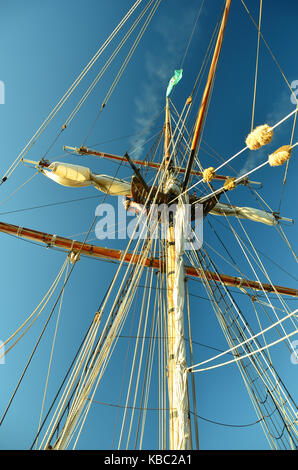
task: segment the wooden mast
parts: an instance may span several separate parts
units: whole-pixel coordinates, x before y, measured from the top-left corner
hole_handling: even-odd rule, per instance
[[[176,268],[175,230],[173,224],[173,217],[169,214],[170,220],[168,221],[166,245],[166,265],[167,287],[167,333],[168,338],[167,351],[167,374],[169,405],[169,446],[171,450],[183,450],[190,449],[190,439],[191,429],[189,417],[189,410],[187,398],[187,381],[183,376],[183,368],[178,364],[177,349],[177,342],[184,342],[179,349],[181,357],[178,359],[186,364],[185,339],[178,333],[184,329],[183,320],[177,313],[177,307],[173,293],[174,293],[175,281],[177,275]],[[165,182],[167,183],[171,178],[171,167],[172,167],[170,147],[170,114],[168,97],[166,99],[165,125],[164,132],[165,136],[164,141],[164,158],[163,163],[165,170]],[[177,390],[182,382],[184,386],[182,392],[184,399],[177,399]],[[182,288],[186,285],[183,283]]]
[[[186,450],[191,448],[191,431],[187,384],[185,339],[184,338],[184,320],[183,315],[185,283],[179,281],[184,277],[183,246],[184,231],[182,218],[184,201],[179,199],[177,206],[176,215],[180,214],[174,228],[174,217],[169,222],[166,247],[167,299],[168,350],[168,362],[167,369],[169,400],[169,431],[170,449]],[[227,0],[207,80],[197,118],[190,154],[181,188],[175,181],[171,182],[170,139],[170,122],[168,97],[166,103],[165,130],[164,154],[165,178],[167,186],[179,187],[175,190],[184,192],[187,186],[204,120],[221,48],[231,0]],[[177,231],[177,239],[174,237]]]
[[[166,277],[167,299],[167,379],[168,389],[169,411],[169,443],[170,449],[174,449],[174,431],[175,427],[174,404],[173,388],[174,366],[174,309],[173,294],[175,270],[175,251],[173,227],[172,222],[168,228],[166,244]],[[168,166],[170,157],[170,129],[169,106],[168,98],[166,98],[165,124],[164,129],[164,165],[166,170]]]
[[[201,103],[197,117],[195,127],[191,148],[191,151],[186,170],[182,186],[182,192],[186,189],[191,172],[194,159],[198,143],[200,137],[209,100],[215,75],[217,65],[221,49],[225,29],[230,8],[231,0],[226,0],[225,10],[224,11],[218,36],[213,55],[212,61],[210,67],[206,85],[204,91]]]

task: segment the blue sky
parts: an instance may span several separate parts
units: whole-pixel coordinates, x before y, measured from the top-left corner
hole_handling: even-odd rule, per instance
[[[47,1],[15,0],[1,3],[0,32],[1,53],[0,79],[5,85],[5,104],[0,105],[1,177],[99,47],[133,3],[126,0]],[[151,143],[139,148],[144,139],[137,135],[162,111],[167,84],[175,68],[179,67],[198,9],[197,1],[163,0],[108,104],[100,116],[85,145],[120,155],[128,151],[141,158],[149,151]],[[240,1],[233,0],[203,139],[224,158],[228,158],[243,147],[250,128],[257,38],[256,31]],[[39,175],[10,198],[11,193],[33,175],[33,169],[20,165],[0,190],[0,213],[2,221],[82,240],[89,227],[102,194],[91,188],[72,189],[59,186]],[[63,253],[35,245],[1,234],[1,340],[5,340],[37,305],[59,270],[65,258]],[[65,293],[46,405],[50,403],[116,270],[114,264],[82,258],[73,271]],[[28,449],[36,433],[55,322],[55,315],[0,430],[0,449]],[[237,367],[233,365],[196,375],[199,415],[222,423],[245,424],[254,422],[256,417]],[[293,1],[279,1],[263,2],[262,31],[290,83],[298,78],[296,55],[298,5]],[[255,124],[274,123],[293,110],[289,91],[275,63],[261,40],[255,116]],[[274,284],[296,287],[297,268],[293,255],[276,229],[248,221],[243,223],[254,245],[263,255],[262,260]],[[222,6],[223,1],[213,0],[205,3],[194,37],[183,65],[183,78],[170,97],[179,111],[190,93]],[[128,50],[126,45],[80,111],[46,156],[51,160],[60,160],[63,145],[81,146],[108,90]],[[200,445],[202,449],[266,449],[268,445],[259,425],[243,428],[223,427],[199,419]],[[214,352],[201,344],[224,350],[228,347],[208,301],[191,296],[192,332],[195,345],[195,363],[212,356]],[[48,309],[33,328],[7,356],[5,365],[0,366],[1,381],[0,401],[3,412],[45,321]],[[93,403],[78,449],[110,449],[112,442],[117,408]],[[109,55],[104,54],[26,156],[37,161],[47,150],[72,110]],[[119,399],[119,378],[123,369],[120,360],[126,353],[128,338],[119,338],[114,360],[95,397],[97,402],[117,403]],[[264,183],[260,193],[273,210],[278,210],[284,167],[271,168],[267,166],[253,175],[252,179]],[[291,363],[289,351],[281,344],[271,351],[278,371],[293,395],[297,392],[297,367]],[[209,216],[218,233],[241,269],[251,280],[255,277],[223,219]],[[293,152],[280,214],[295,220],[297,195],[296,187],[297,161]],[[118,167],[113,162],[64,154],[63,161],[90,166],[94,172],[114,175]],[[257,153],[246,152],[231,164],[237,172],[255,166],[266,158],[267,148]],[[289,141],[293,119],[276,130],[273,143],[268,146],[268,153]],[[229,195],[232,203],[260,207],[247,188],[241,187]],[[157,446],[156,435],[157,413],[151,410],[144,446],[149,449]],[[250,302],[239,292],[234,296],[257,332],[257,324]],[[226,255],[210,227],[204,224],[204,239],[214,249]],[[209,249],[210,254],[221,272],[237,276],[236,270]],[[200,156],[203,167],[218,165],[217,161],[205,152],[208,146],[202,145]],[[189,281],[190,294],[207,297],[200,282]],[[297,225],[283,226],[287,237],[294,245],[297,235]],[[87,197],[77,202],[23,211],[27,208]],[[117,240],[105,240],[101,245],[123,249],[124,242]],[[147,140],[162,124],[162,117],[144,134]],[[247,0],[253,17],[258,18],[258,2]],[[129,167],[121,167],[118,176],[128,178],[131,174]],[[292,298],[287,303],[291,311],[297,305]],[[232,225],[245,237],[235,220]],[[116,205],[115,199],[108,197],[106,201]],[[152,392],[153,408],[157,396]],[[110,54],[116,45],[115,40],[109,50]],[[99,244],[98,240],[91,234],[90,239]]]

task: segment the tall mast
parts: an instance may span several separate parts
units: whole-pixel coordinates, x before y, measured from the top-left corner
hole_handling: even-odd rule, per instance
[[[175,449],[184,450],[191,448],[191,428],[190,421],[187,384],[186,357],[183,310],[184,302],[184,290],[185,288],[184,277],[183,253],[179,253],[179,247],[176,247],[175,231],[179,231],[183,237],[183,224],[178,226],[177,220],[174,228],[174,218],[169,212],[169,217],[167,230],[166,251],[167,298],[167,325],[168,339],[167,362],[168,395],[169,399],[169,446],[171,450]],[[170,117],[169,102],[167,97],[166,101],[165,124],[164,155],[163,161],[165,169],[165,182],[168,191],[172,189],[171,185],[177,186],[177,180],[172,181],[171,171],[170,132]],[[176,210],[175,215],[178,215]]]
[[[186,189],[191,172],[194,159],[197,147],[201,133],[207,108],[211,92],[221,48],[231,2],[231,0],[226,0],[225,10],[224,11],[218,36],[213,55],[212,61],[210,67],[206,85],[204,91],[200,107],[198,113],[196,121],[194,133],[192,141],[190,157],[188,161],[187,167],[182,186],[182,192]]]
[[[177,209],[175,213],[175,228],[173,224],[174,220],[170,221],[167,236],[166,258],[167,268],[167,313],[168,335],[168,366],[169,418],[170,449],[186,450],[191,448],[191,432],[187,384],[187,375],[186,354],[184,334],[184,318],[183,314],[185,289],[183,256],[184,244],[184,204],[189,196],[183,196],[178,199]],[[191,147],[191,151],[182,186],[176,181],[171,182],[170,159],[170,123],[168,98],[166,102],[165,135],[164,153],[165,175],[167,190],[178,193],[184,192],[187,186],[203,124],[215,74],[230,6],[231,0],[227,0],[207,80],[197,118]]]

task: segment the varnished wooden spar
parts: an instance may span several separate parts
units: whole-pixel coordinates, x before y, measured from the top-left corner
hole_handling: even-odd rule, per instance
[[[191,151],[186,170],[182,186],[182,192],[186,189],[191,172],[199,139],[200,139],[205,117],[209,99],[211,94],[212,87],[218,62],[223,41],[224,33],[227,22],[229,12],[231,3],[231,0],[226,0],[225,8],[222,19],[221,24],[216,43],[210,67],[206,85],[204,91],[200,107],[197,116],[193,138],[191,147]]]
[[[64,146],[63,149],[67,151],[76,153],[80,155],[89,155],[96,156],[102,158],[109,159],[121,162],[127,162],[125,155],[124,157],[104,152],[97,151],[93,149],[89,149],[85,147],[79,147]],[[160,163],[142,160],[131,159],[135,165],[146,166],[158,170],[161,165]],[[246,178],[240,182],[245,185],[249,185],[251,184],[261,186],[260,182],[251,181]],[[224,181],[231,177],[230,176],[220,175],[215,174],[214,179]],[[174,171],[182,174],[186,172],[186,168],[177,167],[173,167]],[[190,174],[197,176],[202,176],[203,173],[200,171],[192,170]]]
[[[91,244],[85,243],[51,234],[2,222],[0,222],[0,232],[9,234],[42,243],[48,246],[55,246],[62,249],[76,253],[105,260],[116,261],[120,261],[124,255],[123,251],[96,246]],[[200,279],[205,276],[210,280],[217,282],[222,282],[228,286],[241,287],[260,291],[273,292],[294,297],[298,297],[298,290],[291,288],[275,285],[268,284],[223,274],[217,274],[211,271],[203,271],[190,266],[185,266],[186,274],[188,276]],[[163,271],[165,268],[164,263],[159,258],[147,258],[144,263],[145,266],[151,268]],[[140,255],[136,254],[127,253],[124,258],[124,262],[136,264],[140,259]]]

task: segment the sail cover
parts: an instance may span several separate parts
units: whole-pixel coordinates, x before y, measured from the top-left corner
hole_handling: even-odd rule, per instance
[[[44,175],[61,185],[71,187],[83,187],[92,185],[101,191],[112,195],[127,196],[131,194],[131,187],[130,183],[118,178],[111,177],[107,175],[101,175],[93,174],[89,168],[84,166],[55,162],[50,164],[47,170],[42,171]]]
[[[210,214],[222,216],[235,216],[244,219],[253,220],[251,221],[260,222],[269,225],[273,225],[277,224],[277,220],[273,214],[265,211],[253,208],[247,207],[240,207],[226,204],[222,203],[217,203],[211,211],[210,209]]]

